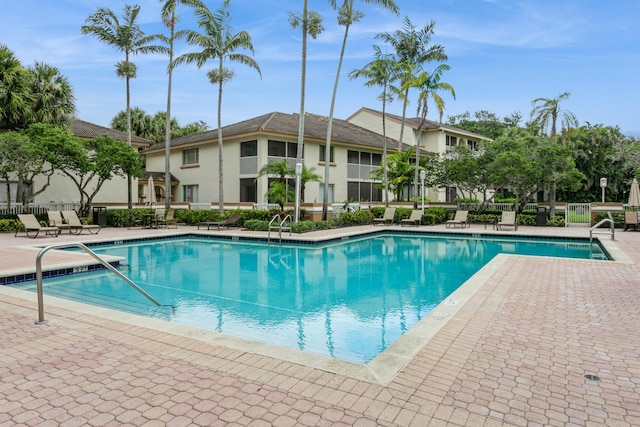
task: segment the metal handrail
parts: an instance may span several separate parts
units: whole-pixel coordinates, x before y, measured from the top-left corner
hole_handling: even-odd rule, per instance
[[[42,282],[42,259],[45,253],[51,249],[55,249],[76,247],[81,249],[90,255],[106,268],[117,275],[120,278],[157,306],[164,306],[114,267],[91,250],[85,245],[81,243],[62,243],[48,246],[42,249],[38,254],[36,260],[36,276],[37,286],[38,308],[38,321],[34,322],[37,324],[44,324],[48,322],[44,319],[43,289]]]
[[[611,236],[611,240],[615,240],[615,224],[612,218],[604,218],[596,224],[590,228],[590,244],[592,243],[593,235],[594,234],[610,234]],[[610,223],[610,230],[607,232],[595,232],[594,230],[598,228],[607,222]]]
[[[271,225],[275,222],[274,221],[278,220],[279,222],[277,226],[279,239],[279,240],[281,244],[282,238],[282,231],[284,227],[284,225],[287,221],[292,222],[292,218],[288,213],[283,220],[280,215],[281,214],[276,214],[269,223],[268,230],[268,243],[270,243],[270,233],[272,228],[276,228]],[[292,231],[291,227],[288,227],[290,233],[290,237]]]

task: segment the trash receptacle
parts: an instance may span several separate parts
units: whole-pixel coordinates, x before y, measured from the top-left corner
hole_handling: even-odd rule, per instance
[[[92,213],[93,219],[93,223],[98,225],[101,227],[106,227],[107,225],[107,212],[106,207],[93,207]]]
[[[546,226],[547,222],[547,207],[540,207],[540,205],[537,209],[536,220],[536,226]]]

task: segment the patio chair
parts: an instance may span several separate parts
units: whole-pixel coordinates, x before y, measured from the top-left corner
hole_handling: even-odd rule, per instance
[[[219,221],[201,222],[197,225],[199,230],[201,226],[206,226],[209,231],[211,226],[216,226],[219,232],[220,227],[227,227],[228,229],[235,226],[240,227],[240,220],[242,216],[241,213],[236,212],[229,216],[227,219]]]
[[[496,230],[500,230],[504,227],[514,227],[514,230],[517,230],[517,219],[515,211],[503,211],[502,214],[501,220],[496,223]]]
[[[462,229],[463,228],[470,226],[468,219],[468,211],[464,210],[458,210],[455,214],[453,219],[446,221],[446,228],[450,228],[451,226],[455,227],[459,225]]]
[[[409,225],[413,225],[417,227],[417,226],[421,225],[422,215],[423,217],[423,211],[421,210],[413,210],[409,218],[402,219],[400,223],[402,225],[400,226]]]
[[[71,235],[71,226],[63,220],[62,216],[60,211],[56,211],[48,210],[47,213],[49,221],[48,224],[51,227],[55,227],[59,228],[61,232],[64,230],[68,230]]]
[[[34,214],[18,214],[18,218],[20,223],[16,228],[15,235],[16,237],[19,231],[24,231],[29,238],[37,238],[40,232],[44,232],[48,236],[52,236],[56,237],[60,234],[60,230],[58,227],[48,226],[41,226]]]
[[[100,226],[96,224],[83,224],[77,215],[75,211],[62,211],[62,216],[67,222],[70,226],[70,231],[76,234],[81,234],[85,230],[92,234],[97,234],[100,230]]]
[[[633,228],[631,229],[639,230],[639,226],[640,226],[638,218],[638,212],[636,211],[625,211],[624,222],[624,226],[623,231],[627,231],[628,228]]]
[[[176,228],[177,230],[177,224],[175,220],[175,209],[170,209],[166,211],[166,215],[164,215],[157,220],[158,227],[164,226],[165,228],[169,228],[170,226],[174,226],[171,228]]]
[[[382,224],[393,223],[395,215],[396,209],[395,207],[387,207],[382,217],[380,218],[374,218],[373,221],[374,225],[377,224]]]
[[[145,224],[144,220],[141,218],[136,217],[133,211],[134,210],[129,210],[130,218],[128,229],[132,229],[138,227],[142,229],[143,227],[144,229]]]

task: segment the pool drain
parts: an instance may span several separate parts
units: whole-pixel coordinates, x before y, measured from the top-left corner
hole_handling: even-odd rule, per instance
[[[586,380],[598,382],[599,381],[601,381],[601,379],[599,376],[592,374],[586,374],[582,376],[584,377],[583,378],[587,379]]]

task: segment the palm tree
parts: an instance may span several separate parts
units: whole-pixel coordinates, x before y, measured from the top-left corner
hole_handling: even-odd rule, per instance
[[[176,14],[176,10],[179,3],[196,8],[205,6],[200,0],[166,0],[161,9],[161,17],[165,26],[169,29],[169,37],[162,37],[168,45],[169,64],[167,68],[168,79],[167,100],[164,141],[165,143],[165,193],[168,197],[165,197],[165,209],[169,210],[171,201],[171,182],[170,159],[170,148],[171,134],[173,130],[171,115],[171,102],[172,84],[173,62],[175,34],[175,25],[179,18]]]
[[[218,16],[214,16],[206,6],[198,7],[195,11],[199,18],[199,25],[203,31],[202,34],[192,30],[182,30],[177,33],[180,37],[184,36],[188,43],[202,48],[201,52],[188,53],[176,58],[174,66],[184,62],[188,63],[195,62],[199,69],[210,60],[218,60],[218,67],[210,70],[207,74],[211,83],[218,85],[217,127],[219,171],[219,213],[224,214],[223,169],[223,147],[221,109],[222,105],[222,93],[223,85],[234,77],[234,72],[224,66],[225,61],[236,62],[250,67],[256,70],[261,77],[261,72],[257,63],[251,56],[235,52],[239,49],[244,49],[254,53],[251,37],[247,31],[241,31],[235,34],[229,24],[231,17],[229,10],[230,0],[225,0],[222,8],[218,10]]]
[[[263,176],[268,175],[273,175],[277,176],[278,182],[286,183],[288,177],[295,175],[295,169],[291,167],[286,159],[283,159],[278,161],[271,161],[262,167],[259,171],[256,179]]]
[[[429,100],[433,100],[440,114],[440,120],[444,110],[445,101],[439,96],[438,91],[446,90],[455,98],[455,92],[453,88],[450,84],[440,81],[443,72],[451,68],[446,64],[440,64],[432,73],[422,72],[415,79],[404,83],[411,86],[419,90],[417,114],[420,115],[420,121],[417,130],[417,137],[415,161],[416,167],[414,173],[414,209],[417,209],[418,181],[420,158],[420,153],[422,142],[422,131],[426,122],[426,117],[428,113],[428,104]]]
[[[159,36],[155,35],[146,36],[136,22],[140,9],[140,5],[125,5],[123,12],[123,18],[122,23],[114,12],[107,8],[100,8],[85,20],[86,25],[81,26],[81,33],[97,36],[98,40],[125,54],[125,60],[116,63],[116,73],[120,78],[124,78],[126,82],[127,139],[127,144],[131,147],[130,104],[130,80],[136,77],[137,66],[129,60],[132,55],[164,51],[165,49],[159,46],[149,45]],[[132,209],[132,187],[131,176],[128,174],[128,208]]]
[[[377,98],[382,101],[382,120],[383,142],[383,185],[385,201],[385,206],[389,207],[388,192],[388,182],[386,162],[387,154],[386,115],[386,104],[393,101],[393,94],[389,92],[389,86],[397,77],[399,66],[392,54],[383,54],[379,46],[374,45],[375,59],[366,65],[361,69],[352,71],[347,75],[352,79],[362,77],[369,79],[365,82],[365,86],[382,86],[382,92]]]
[[[14,54],[6,45],[0,44],[0,128],[12,130],[25,127],[31,111],[32,100],[29,88],[29,74],[28,70],[24,68]]]
[[[322,18],[318,13],[308,10],[308,0],[304,0],[302,16],[300,17],[294,14],[289,14],[289,22],[293,28],[301,27],[302,33],[302,53],[301,76],[301,88],[299,117],[298,136],[298,144],[296,165],[296,200],[294,214],[294,222],[299,222],[299,205],[300,197],[304,195],[301,172],[304,168],[303,160],[304,130],[305,104],[306,70],[307,44],[307,34],[310,34],[314,39],[323,31],[322,22]]]
[[[75,111],[75,107],[73,89],[67,78],[61,74],[58,68],[42,63],[36,62],[33,68],[29,69],[31,76],[31,90],[33,98],[32,114],[29,121],[32,123],[45,123],[63,127],[68,126],[70,119]]]
[[[440,45],[430,45],[432,36],[434,33],[435,23],[433,20],[423,28],[419,30],[412,23],[408,16],[405,16],[403,30],[398,30],[394,33],[381,33],[375,37],[390,44],[396,52],[396,58],[401,65],[400,84],[399,97],[403,102],[403,108],[399,141],[403,142],[403,137],[406,114],[406,110],[408,105],[410,85],[405,85],[405,83],[416,78],[415,74],[420,71],[424,63],[432,61],[445,61],[448,59],[444,51],[444,47]]]
[[[304,163],[302,166],[302,171],[300,175],[300,192],[298,198],[302,201],[304,201],[304,195],[306,187],[306,183],[311,182],[322,182],[321,176],[315,172],[315,167],[308,168]]]
[[[537,98],[532,101],[533,108],[531,114],[532,123],[540,127],[543,132],[550,128],[549,136],[553,139],[557,139],[557,121],[560,117],[561,123],[561,127],[563,135],[565,130],[578,127],[578,121],[576,117],[572,112],[560,109],[560,102],[569,98],[570,92],[565,92],[554,98]],[[555,214],[557,181],[554,179],[550,181],[549,190],[549,214],[552,219]]]
[[[537,98],[532,101],[533,108],[531,114],[532,122],[541,128],[543,132],[550,128],[548,135],[552,138],[557,138],[556,126],[559,117],[561,120],[561,126],[562,132],[571,128],[575,128],[579,125],[576,117],[572,112],[561,109],[559,103],[569,97],[571,93],[565,92],[554,98]]]
[[[332,133],[332,123],[337,92],[343,59],[350,25],[364,17],[362,13],[353,9],[354,0],[344,0],[338,12],[338,23],[346,28],[345,29],[338,64],[332,95],[330,110],[328,120],[326,143],[326,152],[330,154]],[[325,184],[325,190],[323,194],[323,206],[322,219],[327,221],[328,205],[329,166],[327,162],[325,166],[324,180]],[[368,3],[380,5],[398,15],[398,8],[393,0],[362,0]],[[335,10],[337,6],[336,0],[328,0]]]

